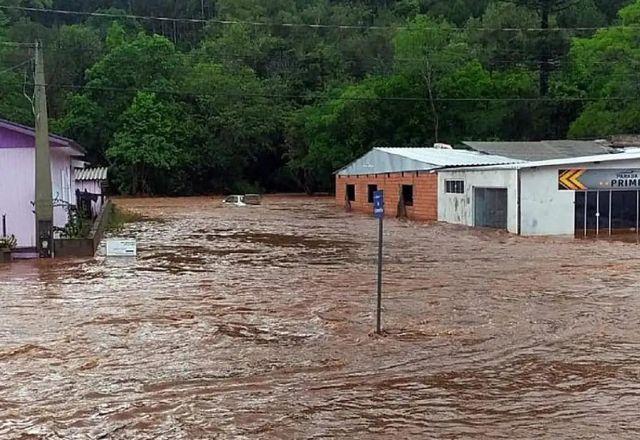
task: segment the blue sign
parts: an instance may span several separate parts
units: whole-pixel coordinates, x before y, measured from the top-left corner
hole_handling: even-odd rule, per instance
[[[374,216],[379,219],[384,217],[384,198],[383,191],[375,191],[373,195],[374,209]]]

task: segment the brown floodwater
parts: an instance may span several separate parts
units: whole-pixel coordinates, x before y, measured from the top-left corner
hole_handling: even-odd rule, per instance
[[[640,430],[640,248],[634,243],[515,237],[502,232],[474,230],[450,225],[387,221],[384,284],[384,337],[374,336],[376,221],[364,215],[343,213],[328,198],[272,197],[259,207],[221,207],[216,199],[122,199],[117,204],[141,212],[144,220],[127,225],[120,235],[138,239],[139,255],[136,259],[106,259],[102,252],[93,260],[23,261],[0,268],[0,439],[41,439],[382,438],[550,438],[639,438]]]

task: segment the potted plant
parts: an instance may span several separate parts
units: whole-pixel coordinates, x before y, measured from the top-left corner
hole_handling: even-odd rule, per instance
[[[0,237],[0,263],[7,262],[11,262],[11,255],[12,251],[17,247],[17,241],[14,235],[10,236]]]

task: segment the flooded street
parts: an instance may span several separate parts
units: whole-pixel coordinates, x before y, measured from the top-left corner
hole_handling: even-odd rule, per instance
[[[127,225],[120,235],[138,238],[138,259],[107,259],[101,254],[93,260],[24,261],[0,268],[0,439],[45,439],[378,438],[630,438],[640,437],[640,247],[632,243],[519,238],[504,233],[388,220],[386,224],[383,337],[374,336],[376,220],[336,209],[332,199],[271,197],[258,207],[223,207],[211,199],[123,199],[117,204],[141,213],[145,220]]]

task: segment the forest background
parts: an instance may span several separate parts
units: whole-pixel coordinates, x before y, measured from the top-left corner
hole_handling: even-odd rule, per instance
[[[184,195],[223,192],[304,191],[308,193],[331,190],[332,172],[375,146],[419,147],[441,142],[455,145],[464,140],[490,140],[587,139],[640,131],[640,0],[99,0],[0,0],[0,117],[33,126],[30,97],[33,90],[33,41],[43,40],[51,130],[80,142],[92,164],[111,166],[112,188],[126,194]]]

